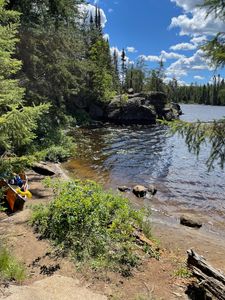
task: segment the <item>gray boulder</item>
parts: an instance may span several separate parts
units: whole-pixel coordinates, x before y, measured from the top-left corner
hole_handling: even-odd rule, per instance
[[[44,162],[42,163],[36,163],[32,166],[32,170],[37,173],[41,175],[48,176],[52,176],[56,174],[54,170],[49,166],[45,163]]]
[[[134,94],[134,89],[133,88],[129,88],[127,92],[129,94]]]
[[[176,111],[179,116],[183,114],[183,113],[179,104],[177,103],[172,102],[171,105],[172,108]]]
[[[198,219],[194,216],[187,214],[180,216],[180,224],[186,226],[194,228],[200,228],[202,227],[202,223],[201,220]]]
[[[148,188],[148,193],[149,193],[154,196],[157,192],[157,190],[155,186],[153,185],[149,185]]]
[[[133,187],[133,192],[136,196],[140,198],[141,197],[145,197],[148,191],[148,190],[149,189],[144,186],[140,185],[137,185]]]

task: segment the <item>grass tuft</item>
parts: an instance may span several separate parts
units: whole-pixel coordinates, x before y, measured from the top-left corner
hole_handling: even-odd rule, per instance
[[[22,263],[19,263],[9,252],[9,250],[4,247],[0,246],[0,280],[5,281],[5,280],[10,281],[15,281],[20,283],[24,280],[26,276],[25,273],[25,269]]]

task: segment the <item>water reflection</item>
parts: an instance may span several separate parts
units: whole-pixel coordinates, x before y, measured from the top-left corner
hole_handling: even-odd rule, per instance
[[[87,129],[80,129],[75,131],[75,136],[78,146],[79,157],[66,164],[66,168],[75,176],[97,180],[109,187],[115,187],[119,185],[126,185],[130,186],[138,183],[146,185],[152,183],[156,183],[158,190],[158,198],[152,202],[159,209],[175,215],[179,212],[187,211],[193,211],[199,214],[209,216],[218,222],[224,223],[225,210],[224,191],[225,193],[224,171],[217,167],[209,173],[205,165],[209,152],[209,147],[205,146],[198,159],[193,154],[188,152],[187,148],[183,139],[177,136],[168,136],[167,127],[156,125],[147,128],[115,127],[111,126],[103,128],[89,130]],[[186,105],[182,107],[185,114],[183,118],[190,121],[199,119],[203,120],[216,119],[221,118],[225,113],[225,107],[216,108],[196,105]]]

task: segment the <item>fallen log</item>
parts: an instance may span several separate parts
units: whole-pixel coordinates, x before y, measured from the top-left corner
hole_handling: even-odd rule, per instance
[[[150,240],[142,233],[136,230],[133,234],[134,237],[141,242],[146,244],[152,248],[154,249],[156,248],[156,244]]]
[[[225,275],[220,272],[207,263],[205,259],[192,250],[188,250],[187,252],[188,254],[188,258],[187,263],[188,267],[192,270],[193,274],[199,281],[198,285],[206,291],[207,295],[211,296],[213,300],[214,299],[225,300]]]

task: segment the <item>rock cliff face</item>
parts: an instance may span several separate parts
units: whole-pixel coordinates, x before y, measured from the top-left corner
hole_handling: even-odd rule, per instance
[[[155,124],[157,119],[164,119],[170,121],[178,118],[181,113],[179,104],[167,103],[167,97],[165,93],[159,92],[150,92],[145,94],[143,93],[133,94],[129,94],[126,99],[117,95],[110,103],[102,105],[103,104],[92,104],[89,109],[89,114],[94,120],[105,121],[117,124],[125,124],[129,125],[134,124]]]

